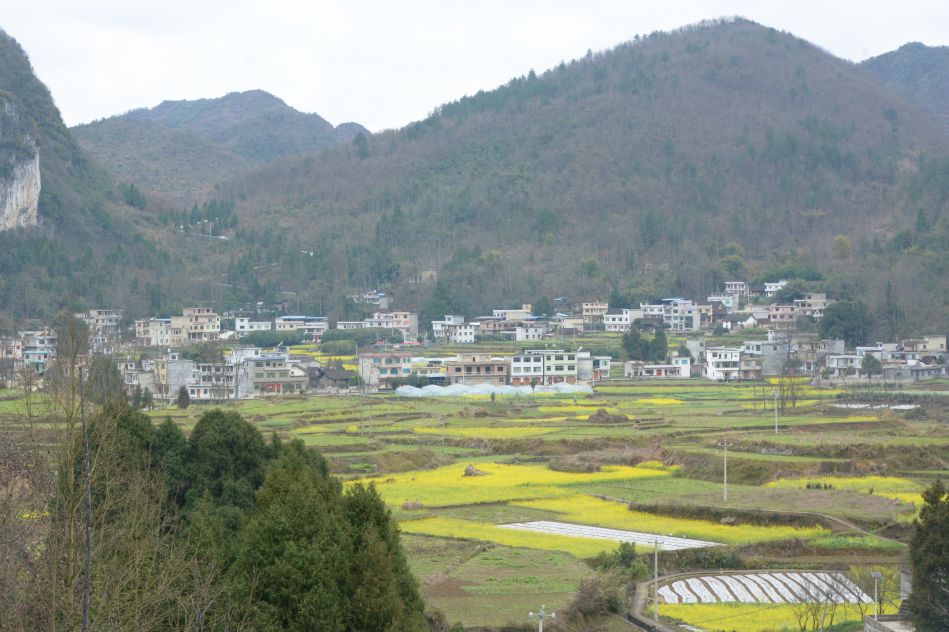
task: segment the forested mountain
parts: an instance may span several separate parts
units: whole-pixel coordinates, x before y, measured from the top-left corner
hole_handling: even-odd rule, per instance
[[[0,331],[12,325],[10,319],[44,318],[58,308],[126,298],[130,280],[147,269],[158,273],[167,259],[148,239],[140,235],[141,211],[126,204],[121,189],[115,187],[109,175],[86,156],[66,128],[48,90],[37,78],[23,50],[13,38],[0,30],[0,123],[8,126],[2,133],[0,185],[9,188],[24,188],[11,165],[19,159],[38,157],[40,177],[29,183],[33,188],[41,182],[36,220],[0,232]],[[14,134],[10,134],[10,121],[15,122]]]
[[[666,295],[704,296],[727,278],[804,277],[839,298],[862,298],[873,305],[890,279],[914,324],[946,320],[949,133],[860,68],[792,36],[741,19],[651,35],[537,74],[533,71],[499,88],[445,104],[424,120],[397,131],[362,138],[316,157],[277,163],[227,186],[245,228],[239,237],[252,248],[229,268],[230,278],[242,288],[258,284],[263,263],[281,262],[273,274],[286,288],[323,297],[355,287],[392,284],[406,304],[428,306],[426,317],[444,313],[479,314],[491,307],[540,296],[644,298]],[[425,269],[440,271],[434,289],[408,282]]]
[[[914,41],[905,45],[896,50],[864,61],[860,65],[893,90],[903,95],[913,104],[932,115],[949,130],[949,46],[930,47]]]
[[[213,185],[245,169],[266,164],[280,157],[315,153],[350,140],[360,133],[369,133],[356,123],[345,123],[335,127],[318,115],[299,112],[267,92],[256,90],[229,94],[221,98],[189,101],[166,101],[151,109],[141,109],[73,128],[73,132],[82,146],[118,178],[166,195],[177,201],[191,202],[205,199],[213,190]]]

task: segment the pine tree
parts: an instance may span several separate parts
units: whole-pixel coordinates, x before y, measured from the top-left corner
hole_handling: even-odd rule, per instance
[[[910,544],[910,556],[913,568],[913,587],[909,600],[916,629],[922,632],[944,631],[949,629],[949,496],[941,480],[937,480],[921,494],[925,502],[914,525],[915,529]]]
[[[632,325],[630,331],[623,335],[622,344],[630,360],[644,360],[644,342],[640,333],[636,327]]]
[[[186,386],[182,385],[179,389],[177,396],[176,403],[179,409],[187,409],[190,404],[190,395]]]
[[[657,331],[649,346],[650,355],[650,359],[655,362],[660,363],[664,362],[668,354],[668,344],[665,330],[660,327]]]

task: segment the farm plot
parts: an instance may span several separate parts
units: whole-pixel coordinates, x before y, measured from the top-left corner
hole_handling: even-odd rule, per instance
[[[693,577],[674,581],[660,587],[658,593],[660,600],[669,604],[750,603],[766,603],[785,604],[826,602],[842,604],[873,603],[872,598],[865,593],[842,572],[772,572],[768,573],[751,573]]]
[[[720,546],[719,543],[630,531],[597,527],[587,525],[550,521],[533,521],[529,522],[498,525],[503,528],[575,537],[602,539],[617,542],[627,542],[642,545],[653,545],[657,543],[662,550],[678,550],[716,546]]]

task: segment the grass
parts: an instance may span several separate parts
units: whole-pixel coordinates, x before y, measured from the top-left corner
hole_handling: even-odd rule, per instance
[[[768,487],[779,488],[805,488],[809,485],[816,485],[827,486],[832,489],[852,491],[870,495],[876,495],[912,504],[919,508],[924,502],[921,495],[921,485],[909,479],[897,477],[867,476],[861,477],[823,476],[823,477],[789,478],[782,479],[768,483]]]

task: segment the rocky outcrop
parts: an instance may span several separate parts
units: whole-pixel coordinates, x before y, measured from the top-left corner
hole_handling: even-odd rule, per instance
[[[0,93],[0,231],[21,227],[35,226],[37,222],[41,181],[38,149],[30,131],[29,124],[22,116],[12,97]]]
[[[32,158],[17,163],[5,170],[10,172],[0,179],[0,231],[21,227],[28,227],[37,225],[39,199],[41,186],[41,181],[39,161],[39,153],[35,152]]]

